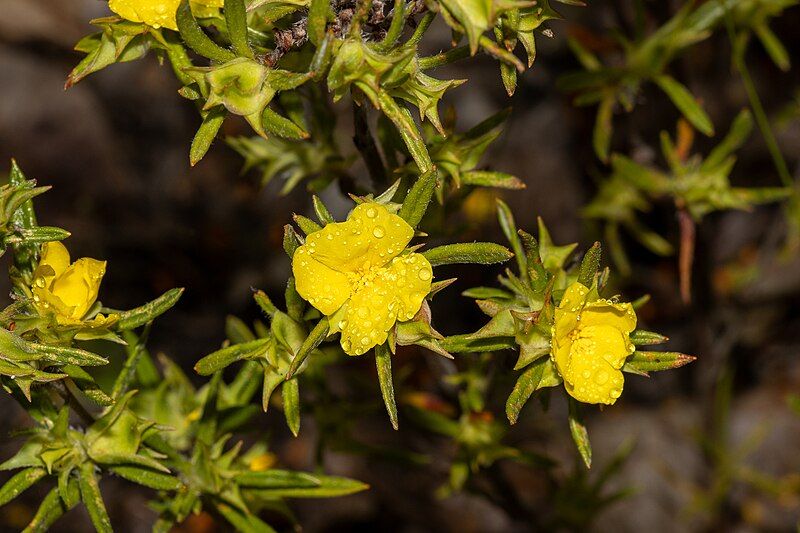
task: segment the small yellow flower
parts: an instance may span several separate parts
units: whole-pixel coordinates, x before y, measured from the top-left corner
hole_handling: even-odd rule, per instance
[[[568,287],[555,313],[555,321],[552,331],[552,345],[551,356],[563,380],[568,393],[581,402],[595,404],[613,404],[623,391],[624,379],[621,369],[627,357],[635,350],[630,340],[630,333],[636,328],[637,318],[631,303],[615,303],[603,299],[587,302],[589,289],[577,281]]]
[[[163,27],[177,31],[176,14],[181,0],[109,0],[109,9],[122,18],[134,22],[140,22],[157,29]],[[206,16],[210,15],[210,9],[223,7],[224,0],[191,0],[191,7],[196,16]]]
[[[250,460],[248,465],[251,471],[259,472],[268,470],[277,463],[277,458],[273,453],[265,452],[254,457]]]
[[[413,319],[431,288],[432,268],[425,256],[412,252],[403,254],[415,231],[401,218],[377,203],[363,203],[356,207],[345,222],[328,224],[325,228],[308,235],[306,242],[295,251],[292,266],[298,293],[322,313],[331,318],[331,332],[341,331],[341,347],[349,355],[360,355],[385,342],[389,331],[396,322]]]
[[[72,324],[80,322],[95,302],[106,266],[106,262],[88,258],[81,258],[71,264],[68,249],[59,242],[55,241],[42,244],[39,264],[34,273],[34,279],[32,287],[34,306],[41,315],[54,314],[59,324]]]

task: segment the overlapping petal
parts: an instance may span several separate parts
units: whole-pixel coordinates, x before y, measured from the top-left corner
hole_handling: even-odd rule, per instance
[[[43,244],[39,264],[34,274],[34,282],[32,288],[35,306],[40,314],[55,314],[58,323],[70,323],[80,321],[90,309],[97,299],[101,282],[105,272],[106,262],[88,258],[82,258],[70,264],[69,252],[59,241]]]
[[[408,320],[414,317],[430,290],[432,275],[431,265],[424,256],[414,253],[401,255],[413,236],[413,229],[401,218],[377,203],[365,203],[356,207],[345,222],[329,224],[322,229],[307,236],[306,242],[295,251],[292,263],[297,291],[305,299],[324,314],[330,316],[336,313],[336,323],[331,325],[331,331],[341,331],[341,345],[345,352],[352,355],[359,355],[386,341],[389,331],[396,321]]]
[[[130,21],[143,23],[156,28],[162,27],[177,30],[176,13],[181,0],[109,0],[109,9],[122,18]],[[191,4],[196,16],[207,15],[209,8],[222,8],[225,0],[192,0]]]
[[[567,392],[576,399],[585,403],[613,404],[621,394],[624,384],[624,378],[621,369],[626,359],[634,349],[629,336],[636,326],[636,315],[630,303],[617,304],[604,299],[586,303],[589,289],[581,284],[575,283],[567,289],[555,313],[552,343],[552,357],[564,381]]]

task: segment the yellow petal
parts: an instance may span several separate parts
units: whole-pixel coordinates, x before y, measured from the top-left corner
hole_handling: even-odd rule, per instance
[[[606,325],[614,327],[625,333],[629,333],[635,330],[637,323],[637,318],[633,306],[629,303],[613,303],[607,300],[598,300],[593,302],[586,304],[581,315],[581,326],[584,327],[594,325]]]
[[[69,308],[69,312],[62,312],[67,318],[80,319],[85,315],[97,299],[101,281],[105,271],[106,262],[88,258],[81,258],[71,265],[59,276],[52,283],[50,289],[52,294],[65,306]]]
[[[109,7],[112,11],[122,18],[134,22],[138,22],[146,24],[155,28],[165,27],[170,29],[177,30],[177,26],[175,18],[176,12],[181,0],[109,0]]]
[[[70,256],[66,247],[61,242],[55,241],[43,243],[41,249],[39,266],[52,268],[53,274],[45,274],[45,277],[53,277],[61,275],[68,267],[70,263]]]
[[[620,369],[629,354],[629,346],[624,334],[614,327],[607,325],[595,325],[586,327],[581,327],[569,350],[567,367],[558,369],[565,381],[565,385],[568,393],[581,402],[595,404],[613,404],[621,394],[625,379]]]
[[[432,268],[428,260],[420,254],[410,253],[394,259],[390,264],[384,277],[393,289],[397,303],[397,320],[404,321],[412,319],[419,310],[424,299],[430,291],[432,276]]]
[[[555,311],[554,318],[555,318],[553,336],[555,338],[562,338],[570,333],[577,325],[577,318],[585,304],[589,289],[580,283],[577,282],[572,284],[566,289],[559,305]]]
[[[359,281],[354,294],[348,302],[344,321],[338,326],[342,329],[341,344],[344,351],[351,355],[361,355],[373,347],[385,343],[390,330],[398,320],[403,321],[412,319],[419,310],[425,297],[430,291],[432,275],[432,267],[425,257],[419,254],[411,253],[396,258],[385,268],[375,269]]]
[[[301,248],[305,247],[308,252],[313,254],[315,259],[332,269],[340,272],[364,274],[373,268],[383,266],[403,251],[413,236],[413,229],[400,217],[391,213],[382,205],[375,203],[364,203],[356,207],[350,214],[345,222],[328,224],[321,230],[308,235],[306,242]]]
[[[347,275],[333,269],[316,260],[316,255],[308,243],[296,249],[292,262],[292,267],[296,288],[299,294],[313,306],[326,315],[332,315],[351,295],[351,284]]]

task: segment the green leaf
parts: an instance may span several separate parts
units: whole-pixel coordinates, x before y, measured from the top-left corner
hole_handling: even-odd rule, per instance
[[[460,178],[462,184],[467,185],[508,189],[516,190],[526,188],[525,183],[515,176],[504,172],[488,171],[480,171],[474,170],[472,171],[462,172]]]
[[[238,531],[245,533],[276,533],[273,528],[256,516],[250,513],[245,513],[241,510],[225,503],[220,502],[215,504],[217,511]]]
[[[330,9],[330,0],[311,0],[308,14],[307,33],[312,44],[319,47],[325,37],[325,32]]]
[[[422,219],[427,209],[434,192],[438,184],[438,173],[435,169],[420,176],[408,192],[398,213],[412,228],[416,228]]]
[[[194,368],[197,373],[201,375],[211,375],[225,368],[236,361],[249,358],[254,358],[263,354],[266,350],[270,342],[270,339],[257,339],[257,340],[245,343],[232,345],[221,349],[206,356],[197,362]]]
[[[254,293],[254,299],[263,312],[269,317],[271,317],[278,311],[277,307],[273,304],[267,295],[263,291],[259,290]]]
[[[627,360],[622,370],[632,371],[635,373],[645,373],[653,371],[660,371],[678,368],[694,361],[696,357],[676,352],[660,352],[642,351],[636,350]]]
[[[312,197],[313,207],[318,220],[321,224],[326,225],[330,223],[334,223],[335,221],[333,217],[318,196],[314,195]]]
[[[375,348],[375,356],[380,387],[384,403],[386,407],[393,429],[398,430],[398,417],[393,384],[391,364],[391,353],[387,344],[383,344]]]
[[[28,468],[19,472],[10,478],[0,489],[0,506],[3,506],[14,499],[46,475],[46,469],[35,467],[33,468]]]
[[[291,365],[287,374],[287,379],[292,377],[297,371],[311,352],[315,349],[323,342],[327,335],[329,330],[329,323],[327,318],[323,317],[315,326],[305,339],[297,352],[292,359]]]
[[[667,95],[690,123],[702,133],[711,137],[714,133],[714,127],[710,119],[691,93],[686,87],[673,78],[667,75],[660,75],[653,78],[656,83]]]
[[[545,365],[549,363],[552,364],[548,359],[540,359],[529,366],[522,372],[506,402],[506,414],[508,419],[511,424],[516,424],[522,407],[526,404],[530,397],[538,388],[543,376]]]
[[[261,122],[265,132],[279,137],[298,140],[306,139],[309,137],[309,133],[292,121],[285,117],[277,113],[268,107],[265,107],[262,113]]]
[[[497,199],[497,206],[498,218],[502,231],[511,245],[518,267],[520,274],[527,279],[528,266],[527,268],[527,259],[525,254],[518,234],[513,215],[508,205],[500,199]]]
[[[732,124],[729,131],[723,140],[718,144],[715,147],[704,160],[701,166],[701,170],[706,171],[710,171],[725,163],[729,156],[743,144],[751,134],[753,125],[753,120],[752,115],[749,110],[745,108],[737,115]]]
[[[39,354],[43,360],[59,364],[85,366],[98,366],[107,364],[108,360],[100,356],[90,352],[76,348],[33,343],[29,343],[29,346]]]
[[[137,328],[153,320],[174,306],[183,294],[184,288],[175,288],[168,291],[159,297],[139,307],[119,313],[119,319],[115,327],[120,330],[129,330]]]
[[[785,72],[789,71],[791,67],[790,57],[789,54],[784,46],[764,21],[755,25],[754,28],[755,32],[763,46],[776,66]]]
[[[312,220],[302,215],[294,214],[293,219],[300,229],[307,235],[318,231],[323,228],[318,224]]]
[[[309,488],[321,486],[318,478],[309,473],[275,469],[268,470],[255,472],[244,472],[237,475],[235,479],[237,484],[241,487],[264,489]]]
[[[70,509],[65,506],[64,500],[74,501],[78,500],[77,495],[78,489],[76,480],[71,480],[67,487],[70,492],[77,493],[69,495],[67,498],[62,498],[58,488],[54,488],[46,495],[28,526],[23,531],[23,533],[37,533],[47,531],[54,522]]]
[[[569,425],[572,437],[583,460],[587,468],[591,468],[592,452],[586,428],[580,415],[578,402],[572,398],[569,398]]]
[[[179,479],[171,475],[148,468],[136,465],[118,465],[110,468],[110,471],[131,482],[157,490],[175,491],[180,489],[183,485]]]
[[[302,244],[302,240],[291,225],[288,224],[284,226],[284,230],[283,247],[290,259],[293,257],[295,250]]]
[[[254,57],[253,53],[247,41],[247,34],[248,30],[247,23],[247,14],[244,0],[224,0],[224,14],[229,37],[232,45],[236,53],[240,56],[252,58]]]
[[[382,111],[394,124],[397,128],[399,133],[406,145],[417,166],[423,174],[433,170],[434,166],[429,154],[424,140],[410,113],[405,107],[401,107],[389,94],[382,90],[378,92],[378,100]]]
[[[191,144],[189,157],[191,166],[195,166],[206,154],[217,135],[226,117],[227,112],[224,106],[220,105],[212,108],[205,113],[202,122],[195,135]]]
[[[577,281],[590,289],[594,284],[594,280],[600,264],[601,256],[601,246],[599,242],[595,242],[593,246],[587,251],[582,260],[579,271]]]
[[[53,241],[60,241],[70,237],[71,234],[67,231],[60,228],[47,226],[36,226],[32,228],[21,228],[14,234],[8,236],[5,240],[5,244],[17,244],[21,243],[30,244],[40,244]]]
[[[440,265],[461,263],[482,264],[486,265],[505,262],[514,256],[512,252],[506,248],[500,245],[492,243],[475,242],[473,243],[463,243],[444,245],[422,252],[422,253],[434,267]]]
[[[644,330],[637,329],[630,335],[630,339],[633,344],[637,346],[646,345],[652,345],[659,344],[669,341],[668,337],[662,335],[658,333]]]
[[[297,378],[295,378],[285,381],[281,389],[283,402],[284,413],[288,427],[295,437],[299,434],[300,424],[300,408],[299,385]]]
[[[604,162],[608,161],[613,131],[613,111],[616,100],[613,94],[607,94],[600,102],[598,108],[593,131],[593,147],[598,158]]]
[[[224,63],[236,58],[235,54],[229,50],[221,47],[208,37],[196,21],[191,11],[190,0],[182,0],[176,12],[176,18],[177,26],[183,41],[193,50],[200,55],[212,60]]]
[[[318,484],[316,487],[295,487],[275,489],[268,489],[254,490],[253,492],[262,496],[272,498],[324,498],[345,496],[366,490],[369,486],[361,482],[346,478],[334,476],[319,476],[315,475],[314,477]]]
[[[106,510],[99,488],[98,481],[95,472],[95,466],[92,462],[86,461],[81,464],[79,471],[79,487],[82,500],[87,509],[93,525],[98,533],[113,533],[109,517]]]

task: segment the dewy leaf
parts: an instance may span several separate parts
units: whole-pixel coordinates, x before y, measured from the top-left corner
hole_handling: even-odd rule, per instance
[[[292,360],[291,365],[287,374],[287,380],[295,374],[309,354],[323,342],[329,331],[329,323],[327,317],[323,317],[312,330],[305,339]]]
[[[600,264],[601,256],[601,246],[599,242],[595,242],[593,246],[587,251],[582,260],[579,271],[577,281],[583,285],[591,288],[594,284],[594,279],[597,273]]]
[[[693,125],[701,132],[708,136],[714,135],[714,128],[710,119],[691,93],[686,87],[673,78],[667,75],[659,75],[654,80],[657,84],[668,96],[689,122]]]
[[[227,112],[224,106],[220,105],[209,110],[203,118],[201,125],[198,129],[193,139],[190,150],[190,165],[195,166],[205,155],[209,149],[225,119]]]
[[[668,337],[655,332],[638,329],[630,335],[631,342],[636,346],[660,344],[669,341]]]
[[[553,364],[549,359],[540,359],[532,364],[522,372],[506,402],[506,414],[508,419],[511,424],[515,424],[518,420],[519,414],[522,408],[527,402],[531,395],[536,391],[543,376],[544,366],[548,363]]]
[[[240,56],[252,58],[254,57],[253,53],[247,41],[247,34],[248,30],[247,23],[247,14],[244,0],[224,0],[224,14],[229,37],[232,45],[236,53]]]
[[[46,469],[35,467],[33,468],[28,468],[19,472],[10,478],[0,489],[0,506],[4,506],[9,502],[14,499],[46,475]]]
[[[636,373],[644,373],[654,371],[660,371],[678,368],[694,361],[696,357],[676,352],[658,352],[642,351],[636,350],[627,360],[622,370],[632,370]]]
[[[24,530],[24,533],[37,533],[47,531],[54,522],[70,509],[64,504],[64,500],[67,499],[72,502],[77,501],[77,494],[70,495],[69,498],[64,498],[59,493],[59,488],[53,488],[45,497],[39,507],[31,521]],[[67,486],[68,491],[76,493],[78,492],[77,482],[73,478]]]
[[[308,17],[307,32],[311,43],[318,47],[325,37],[325,31],[330,10],[330,4],[329,0],[311,0],[309,10]]]
[[[284,412],[287,424],[294,437],[298,437],[300,426],[300,408],[299,385],[297,377],[284,382],[282,389],[282,395]]]
[[[572,437],[583,460],[587,468],[591,468],[592,452],[588,436],[588,433],[580,415],[578,402],[572,398],[569,398],[569,424]]]
[[[398,430],[398,417],[393,384],[391,364],[391,353],[386,343],[375,347],[375,356],[380,387],[384,403],[386,407],[393,429]]]
[[[212,60],[222,62],[226,62],[235,59],[236,55],[231,51],[221,47],[208,37],[196,21],[192,12],[190,4],[190,0],[182,0],[176,12],[176,22],[182,39],[190,48],[200,55]]]
[[[422,219],[426,211],[438,183],[438,172],[434,169],[420,176],[408,192],[398,213],[412,228],[416,228]]]
[[[179,479],[171,475],[138,465],[119,465],[110,468],[111,471],[121,477],[137,484],[157,490],[175,491],[180,489],[183,485]]]
[[[204,357],[197,362],[194,368],[197,373],[201,375],[211,375],[235,362],[243,359],[256,357],[267,349],[270,339],[257,339],[257,340],[241,344],[232,345],[212,353]]]
[[[474,242],[476,243],[463,243],[444,245],[422,252],[422,255],[430,262],[431,266],[436,266],[448,264],[464,263],[479,264],[492,264],[505,262],[515,255],[506,248],[498,244],[490,243]]]
[[[499,223],[504,234],[511,245],[516,260],[518,265],[519,272],[523,277],[527,279],[527,259],[522,246],[517,230],[512,212],[506,203],[497,198],[497,210]]]
[[[98,481],[95,472],[95,464],[89,461],[86,461],[81,464],[78,479],[81,499],[86,507],[93,525],[98,533],[113,533],[109,517],[99,489]]]
[[[168,291],[159,297],[139,307],[119,313],[119,319],[115,327],[120,330],[129,330],[137,328],[153,320],[174,306],[183,294],[184,288],[175,288]]]

